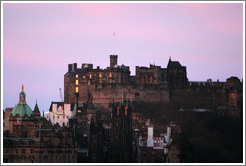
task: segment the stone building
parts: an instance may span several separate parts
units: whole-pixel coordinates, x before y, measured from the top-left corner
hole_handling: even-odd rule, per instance
[[[167,80],[169,87],[170,88],[179,87],[177,88],[184,87],[188,84],[188,80],[186,71],[186,67],[181,65],[178,61],[172,61],[170,56],[169,61],[167,67]]]
[[[69,119],[73,117],[75,113],[74,109],[75,107],[75,103],[72,103],[66,104],[63,102],[52,102],[50,107],[49,112],[50,113],[46,114],[46,119],[50,121],[53,125],[58,124],[61,126],[66,125],[64,126],[69,126]]]
[[[37,104],[36,104],[33,112],[29,106],[28,106],[25,99],[26,95],[24,91],[24,87],[22,85],[22,90],[19,96],[19,101],[17,105],[13,109],[9,118],[9,132],[5,132],[3,136],[3,163],[42,163],[77,162],[77,144],[73,138],[69,128],[63,127],[55,127],[48,121],[43,117],[40,116],[39,109]]]
[[[139,151],[138,150],[139,156],[138,154],[137,161],[140,162],[145,162],[160,163],[164,163],[168,162],[168,159],[169,147],[172,143],[173,137],[175,137],[177,134],[180,128],[179,126],[174,124],[166,125],[155,125],[151,124],[140,129],[140,133],[138,141]]]
[[[111,126],[112,124],[111,131],[111,154],[112,162],[132,162],[133,160],[132,156],[133,158],[132,149],[133,151],[132,144],[132,106],[130,102],[128,101],[125,101],[121,102],[112,102],[109,107],[111,114]]]
[[[64,76],[64,85],[65,103],[77,102],[77,98],[79,103],[88,102],[96,104],[101,104],[107,107],[110,102],[115,101],[120,101],[122,98],[134,101],[156,102],[165,101],[169,101],[169,88],[168,79],[173,85],[177,85],[178,87],[182,87],[186,85],[188,80],[186,74],[186,67],[181,66],[179,62],[169,60],[168,67],[166,68],[161,68],[160,66],[150,65],[150,67],[142,67],[136,66],[136,76],[130,76],[130,71],[128,66],[122,65],[117,64],[118,55],[110,55],[110,66],[105,69],[100,69],[99,65],[96,69],[93,68],[93,64],[87,64],[83,63],[81,68],[77,68],[77,63],[71,64],[68,65],[68,72]]]
[[[13,109],[14,108],[6,108],[3,113],[3,129],[4,133],[5,131],[9,131],[9,118]]]

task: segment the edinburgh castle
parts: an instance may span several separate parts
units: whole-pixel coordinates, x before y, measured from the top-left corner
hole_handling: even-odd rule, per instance
[[[242,99],[242,82],[236,77],[229,77],[226,82],[219,82],[219,80],[213,82],[210,78],[205,82],[188,82],[186,67],[181,65],[178,61],[172,61],[170,57],[166,68],[164,68],[150,64],[150,67],[142,67],[136,66],[136,76],[130,76],[130,71],[128,66],[120,65],[117,64],[118,55],[110,55],[110,66],[105,69],[101,69],[98,65],[96,69],[94,69],[92,64],[83,63],[80,69],[78,68],[76,63],[68,65],[68,71],[64,76],[64,92],[65,96],[64,101],[66,103],[77,102],[79,103],[88,102],[102,106],[106,108],[111,101],[131,100],[130,101],[153,103],[158,102],[174,102],[182,108],[188,108],[192,107],[199,108],[215,108],[221,106],[236,106]]]

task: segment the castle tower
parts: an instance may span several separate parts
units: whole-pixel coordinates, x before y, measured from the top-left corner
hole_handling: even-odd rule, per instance
[[[118,56],[116,55],[110,55],[110,67],[112,67],[112,68],[116,66],[117,66],[117,60]]]

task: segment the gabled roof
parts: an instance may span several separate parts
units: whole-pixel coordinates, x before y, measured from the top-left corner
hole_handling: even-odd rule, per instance
[[[64,102],[53,102],[53,100],[50,106],[49,111],[53,111],[52,108],[52,106],[53,104],[57,104],[57,108],[60,106],[64,106]],[[71,104],[70,102],[71,107],[70,110],[72,111],[74,108],[75,104],[73,101]]]
[[[54,111],[52,109],[52,105],[55,104],[57,104],[57,108],[60,106],[64,105],[64,102],[53,102],[53,100],[49,109],[49,111]]]
[[[175,68],[181,68],[182,67],[180,63],[177,61],[171,61],[171,60],[170,58],[167,66],[167,68],[171,69],[170,68],[172,69]]]

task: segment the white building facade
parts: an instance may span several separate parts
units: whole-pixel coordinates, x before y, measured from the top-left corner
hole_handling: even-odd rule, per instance
[[[46,119],[51,121],[51,122],[53,125],[58,124],[61,126],[65,125],[66,126],[70,125],[69,124],[69,119],[73,117],[75,113],[73,112],[75,105],[76,104],[64,104],[64,102],[52,102],[50,107],[49,112],[50,113],[46,114]]]

